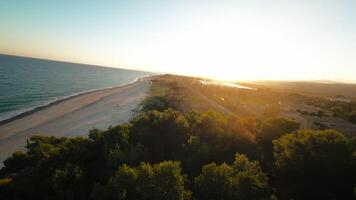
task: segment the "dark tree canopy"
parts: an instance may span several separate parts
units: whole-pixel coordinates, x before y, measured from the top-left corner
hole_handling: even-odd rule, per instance
[[[184,143],[189,139],[188,133],[188,129],[189,125],[184,115],[177,111],[172,109],[168,109],[163,112],[154,111],[150,111],[142,114],[133,119],[132,124],[130,141],[135,144],[139,143],[146,147],[150,155],[151,155],[150,160],[155,162],[160,161],[171,159],[177,157],[176,153],[181,149],[183,143]]]
[[[287,133],[290,133],[295,131],[299,129],[299,124],[296,122],[292,120],[283,118],[271,118],[266,120],[261,124],[261,126],[260,131],[257,132],[256,139],[258,145],[260,150],[260,155],[265,162],[265,163],[269,163],[273,162],[273,146],[272,142],[273,140],[278,138]]]
[[[291,191],[294,197],[300,199],[309,199],[313,198],[324,199],[352,199],[353,188],[356,186],[356,163],[355,144],[349,139],[342,134],[338,132],[330,130],[321,131],[303,130],[293,134],[287,134],[278,139],[273,141],[274,147],[274,155],[276,160],[275,165],[278,171],[280,179]]]
[[[149,199],[179,199],[191,197],[188,186],[183,179],[183,171],[191,180],[199,173],[203,165],[213,162],[232,162],[235,152],[254,145],[243,135],[248,132],[244,125],[239,123],[237,119],[233,119],[213,111],[201,112],[193,111],[185,114],[173,109],[168,109],[161,112],[157,111],[142,112],[129,123],[117,126],[111,127],[106,130],[92,129],[87,138],[80,137],[74,138],[59,138],[48,136],[34,136],[29,139],[26,152],[16,152],[4,162],[4,166],[0,172],[0,195],[12,199],[87,199],[91,198],[126,199],[131,199],[132,195],[142,195],[134,198]],[[125,188],[120,187],[121,194],[114,193],[111,188],[117,188],[117,184],[125,184],[120,181],[129,181],[131,177],[136,185]],[[141,172],[153,173],[148,180],[140,176]],[[146,189],[139,194],[136,190],[147,185]],[[165,176],[167,180],[167,185],[163,185]],[[180,161],[181,165],[176,162],[171,162],[167,160]],[[130,172],[140,175],[134,175],[130,176]],[[160,173],[169,173],[166,175],[158,175]],[[159,191],[153,192],[153,187]],[[139,164],[144,161],[147,164]],[[139,183],[143,180],[147,182]],[[170,193],[175,188],[175,192]],[[169,196],[159,196],[165,194]]]
[[[214,163],[204,166],[200,175],[195,178],[195,195],[198,199],[215,200],[220,200],[239,199],[243,200],[267,198],[268,182],[267,176],[262,171],[258,162],[249,160],[245,155],[236,154],[235,160],[233,164],[229,165],[225,163],[218,165]]]
[[[166,200],[180,200],[189,199],[191,194],[190,191],[186,190],[184,186],[185,182],[185,179],[181,173],[181,170],[179,162],[166,161],[158,164],[151,165],[147,163],[141,163],[141,165],[137,167],[130,167],[126,165],[122,165],[109,180],[107,184],[103,186],[99,185],[95,186],[91,195],[93,199],[130,199],[143,200],[147,199]]]
[[[34,136],[29,139],[25,152],[16,152],[4,162],[4,166],[0,171],[0,199],[7,199],[159,199],[275,199],[277,195],[282,199],[312,199],[317,196],[323,199],[351,199],[355,189],[356,138],[351,139],[336,131],[297,131],[298,124],[290,120],[277,118],[264,121],[260,124],[258,119],[231,117],[210,110],[204,112],[192,111],[184,113],[171,109],[160,111],[153,110],[140,113],[129,123],[111,127],[106,130],[92,129],[87,137],[65,138],[46,136]],[[260,158],[256,150],[259,145],[263,156],[271,156],[258,162],[252,160]],[[273,170],[265,170],[264,166],[274,166]],[[272,158],[272,140],[275,158]],[[255,135],[258,141],[256,146]]]

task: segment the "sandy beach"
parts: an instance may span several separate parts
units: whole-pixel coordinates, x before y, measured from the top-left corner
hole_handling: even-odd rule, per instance
[[[14,152],[18,150],[23,150],[27,140],[30,136],[37,135],[66,136],[69,137],[82,136],[88,134],[88,131],[94,127],[99,128],[106,128],[112,125],[128,122],[132,118],[139,107],[139,105],[146,96],[149,89],[150,82],[150,78],[143,78],[131,84],[86,93],[75,96],[52,104],[7,121],[6,123],[0,123],[0,163]]]

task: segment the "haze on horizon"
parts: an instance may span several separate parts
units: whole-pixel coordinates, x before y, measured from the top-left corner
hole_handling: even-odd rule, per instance
[[[67,0],[59,1],[14,1],[0,1],[0,53],[100,65],[158,72],[203,76],[228,80],[254,80],[258,79],[283,80],[308,80],[313,79],[342,80],[355,81],[356,61],[356,1],[343,0],[339,1],[306,1],[247,1],[138,1],[71,1]]]

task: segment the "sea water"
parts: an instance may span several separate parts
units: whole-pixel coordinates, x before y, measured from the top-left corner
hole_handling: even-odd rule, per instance
[[[128,84],[139,78],[153,74],[149,72],[136,71],[123,69],[81,64],[21,57],[4,55],[0,55],[0,121],[10,118],[22,113],[61,99],[74,95],[88,91]]]

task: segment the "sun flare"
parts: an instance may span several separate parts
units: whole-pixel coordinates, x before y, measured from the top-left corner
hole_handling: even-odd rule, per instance
[[[307,63],[311,65],[317,64],[312,56],[308,56],[302,60],[300,57],[302,52],[308,55],[315,55],[314,49],[304,50],[303,38],[299,38],[293,31],[293,27],[288,28],[289,24],[281,19],[267,19],[258,15],[251,16],[247,17],[243,14],[229,13],[221,13],[218,15],[209,13],[205,13],[203,20],[197,20],[192,19],[189,24],[179,27],[175,27],[175,32],[168,34],[165,30],[149,34],[145,37],[137,41],[138,46],[130,46],[125,53],[128,63],[134,63],[138,66],[147,66],[155,71],[168,71],[174,73],[208,77],[223,80],[231,80],[270,79],[289,79],[308,78],[307,69],[298,67]],[[285,26],[284,30],[280,30],[280,26]]]

